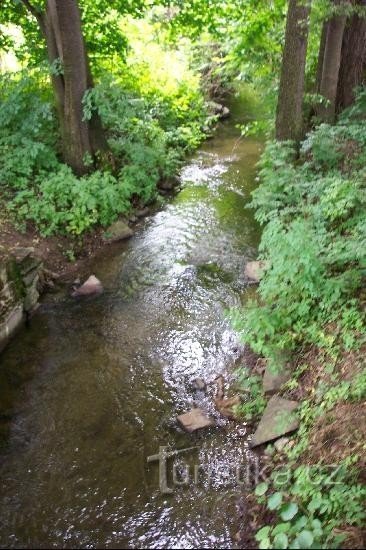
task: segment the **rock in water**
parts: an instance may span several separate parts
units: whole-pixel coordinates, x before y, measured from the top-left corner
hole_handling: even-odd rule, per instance
[[[92,274],[83,284],[72,293],[72,297],[85,296],[99,294],[103,292],[103,287],[100,281]]]
[[[194,408],[190,410],[190,411],[178,416],[177,419],[184,429],[191,433],[197,430],[204,428],[210,427],[215,425],[214,420],[207,415],[202,409],[198,408]]]
[[[253,281],[257,283],[259,283],[262,277],[264,271],[268,264],[267,262],[263,261],[251,261],[246,264],[244,272],[245,276]]]
[[[192,383],[194,389],[198,391],[204,391],[207,389],[207,385],[205,381],[201,378],[195,378]]]
[[[117,242],[129,238],[133,235],[133,231],[123,220],[118,220],[112,224],[108,228],[104,236],[104,242]]]
[[[251,447],[255,447],[262,444],[276,439],[297,429],[299,425],[299,421],[295,412],[298,406],[298,402],[285,399],[275,394],[269,401],[251,442]]]

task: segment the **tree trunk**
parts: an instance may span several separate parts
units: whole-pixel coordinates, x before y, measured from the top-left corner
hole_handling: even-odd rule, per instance
[[[285,42],[282,65],[276,121],[276,138],[279,140],[292,140],[299,141],[302,135],[303,119],[303,104],[305,73],[305,68],[307,48],[309,25],[308,21],[310,10],[310,1],[306,3],[304,0],[289,0],[286,29]]]
[[[353,103],[355,98],[354,93],[355,88],[365,83],[366,63],[366,18],[355,14],[348,22],[344,31],[341,55],[341,60],[339,74],[336,104],[336,112],[338,113]],[[357,0],[356,5],[365,5],[364,0]]]
[[[316,88],[315,86],[316,93],[320,93],[321,84],[323,67],[324,55],[325,51],[327,34],[328,28],[328,21],[324,21],[322,28],[319,50],[317,67],[316,82]]]
[[[64,108],[63,151],[65,162],[70,165],[76,174],[81,175],[87,171],[84,161],[86,155],[93,156],[89,133],[88,122],[83,119],[83,109],[82,102],[84,95],[88,88],[87,60],[81,28],[81,19],[79,10],[76,0],[47,0],[55,5],[58,22],[58,28],[63,66],[64,90]]]
[[[346,21],[346,15],[336,15],[331,18],[328,23],[322,70],[322,75],[319,93],[325,98],[326,102],[318,107],[318,114],[323,121],[330,122],[334,122],[335,116],[336,101],[338,81],[341,58],[341,53],[343,37]],[[335,7],[349,4],[348,0],[333,0]]]
[[[108,149],[100,118],[95,112],[90,121],[83,120],[83,110],[82,101],[87,90],[93,87],[93,82],[82,32],[80,13],[77,0],[47,0],[46,9],[42,12],[38,11],[28,0],[22,0],[24,5],[36,18],[46,42],[49,62],[51,66],[51,77],[60,126],[62,143],[62,151],[64,160],[74,171],[78,175],[84,174],[89,170],[84,161],[87,154],[95,161],[98,151],[108,160]]]
[[[57,67],[56,63],[62,60],[62,52],[60,49],[61,46],[59,38],[57,40],[59,26],[54,2],[50,0],[47,4],[45,13],[42,16],[41,29],[45,38],[46,42],[49,63],[51,68],[51,80],[53,88],[56,108],[58,116],[62,141],[64,141],[64,110],[65,88],[63,75],[61,72],[61,66]]]

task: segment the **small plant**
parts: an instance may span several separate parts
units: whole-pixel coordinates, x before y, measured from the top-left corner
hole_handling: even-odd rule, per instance
[[[366,488],[355,482],[355,473],[350,468],[351,460],[337,467],[300,467],[294,470],[289,480],[289,472],[275,472],[272,476],[271,485],[278,489],[274,492],[269,493],[270,483],[260,483],[256,488],[255,493],[259,501],[266,506],[268,510],[275,512],[278,519],[274,524],[262,527],[255,535],[261,549],[274,548],[292,548],[296,549],[307,548],[337,548],[344,541],[344,536],[334,532],[335,527],[340,524],[361,526],[366,516],[363,504],[366,494]],[[283,490],[284,479],[287,487]]]
[[[266,400],[263,392],[261,376],[252,374],[247,368],[242,368],[237,371],[236,376],[240,387],[240,391],[244,392],[244,403],[236,406],[235,409],[236,414],[242,416],[247,420],[252,420],[257,417],[263,412],[266,405]]]

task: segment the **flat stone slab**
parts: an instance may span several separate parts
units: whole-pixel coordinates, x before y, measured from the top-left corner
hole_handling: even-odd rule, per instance
[[[266,395],[272,395],[278,391],[290,378],[291,374],[290,370],[282,366],[282,367],[278,366],[277,368],[273,366],[267,366],[264,373],[263,380],[263,390]]]
[[[72,293],[72,297],[87,296],[103,293],[103,288],[102,283],[92,274],[83,284]]]
[[[205,413],[202,409],[198,408],[194,408],[190,410],[190,411],[178,416],[177,419],[184,429],[191,433],[197,430],[214,426],[215,424],[214,420]]]
[[[251,447],[255,447],[267,442],[272,441],[296,430],[299,426],[299,421],[295,412],[299,404],[298,402],[285,399],[275,394],[269,401],[251,442]]]
[[[245,276],[249,279],[257,283],[259,283],[263,275],[263,273],[268,264],[268,262],[259,260],[257,261],[251,261],[246,264],[244,272]]]
[[[104,237],[103,236],[104,241],[109,242],[117,242],[132,237],[133,231],[128,225],[128,224],[121,220],[117,220],[117,221],[110,225],[106,231]]]

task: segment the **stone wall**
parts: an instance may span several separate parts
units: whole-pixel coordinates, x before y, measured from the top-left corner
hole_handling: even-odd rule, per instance
[[[42,263],[40,259],[35,256],[33,248],[16,248],[9,254],[0,254],[0,352],[5,346],[11,337],[23,322],[27,315],[29,315],[35,310],[38,305],[40,282],[40,277],[42,273]]]

